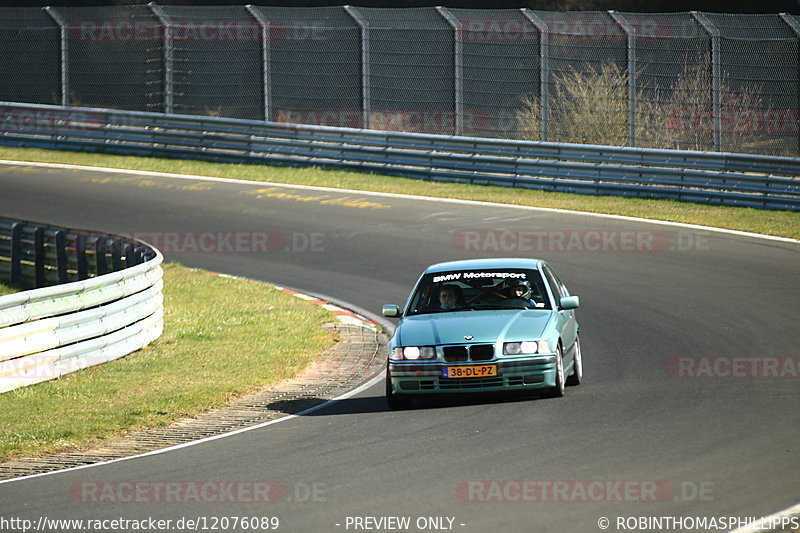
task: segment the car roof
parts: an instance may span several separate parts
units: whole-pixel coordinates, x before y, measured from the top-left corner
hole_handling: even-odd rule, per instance
[[[425,270],[425,274],[429,273],[460,270],[471,270],[488,269],[509,268],[536,269],[538,270],[543,261],[539,259],[529,258],[485,258],[483,259],[474,259],[462,260],[438,263],[430,266]]]

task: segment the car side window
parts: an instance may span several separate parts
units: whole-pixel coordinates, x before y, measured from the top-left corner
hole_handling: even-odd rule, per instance
[[[554,303],[556,307],[559,305],[560,299],[566,295],[562,289],[563,285],[550,268],[545,266],[542,270],[547,280],[556,301]]]
[[[551,272],[554,278],[557,283],[562,296],[566,297],[570,295],[570,294],[565,285],[556,273],[551,270]]]
[[[415,314],[422,311],[426,306],[428,302],[432,297],[432,285],[428,285],[422,290],[418,290],[406,313],[409,314]]]

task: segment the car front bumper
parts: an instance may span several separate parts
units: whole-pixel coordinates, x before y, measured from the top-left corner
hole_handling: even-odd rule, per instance
[[[556,355],[532,356],[521,358],[488,361],[479,363],[447,363],[440,361],[423,362],[417,361],[389,361],[387,378],[394,393],[400,395],[412,395],[490,391],[502,391],[552,388],[556,386]],[[481,366],[489,364],[497,364],[497,375],[488,377],[446,378],[443,371],[444,367],[458,367]]]

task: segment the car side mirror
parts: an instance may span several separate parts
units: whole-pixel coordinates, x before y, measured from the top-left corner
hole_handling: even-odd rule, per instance
[[[382,306],[382,312],[383,316],[387,317],[394,318],[401,316],[401,312],[399,306],[392,304],[388,304]]]
[[[560,301],[560,309],[565,310],[577,309],[580,303],[578,296],[570,296],[566,297],[562,297]]]

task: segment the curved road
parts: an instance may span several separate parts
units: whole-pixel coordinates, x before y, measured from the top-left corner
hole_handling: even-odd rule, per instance
[[[391,412],[384,407],[382,381],[352,397],[310,414],[270,426],[160,454],[46,476],[0,484],[1,518],[169,519],[175,531],[181,518],[214,517],[277,516],[281,532],[398,530],[406,516],[410,530],[581,532],[600,531],[598,519],[609,518],[611,532],[632,527],[631,517],[759,517],[800,502],[800,383],[796,374],[800,342],[800,246],[795,243],[635,221],[556,212],[265,185],[45,168],[21,164],[0,166],[0,213],[75,227],[141,234],[162,248],[167,260],[264,280],[330,296],[376,312],[384,302],[402,304],[417,276],[430,262],[479,256],[526,255],[547,258],[583,304],[579,311],[587,380],[561,399],[501,398],[424,402],[416,410]],[[199,505],[191,490],[222,486],[223,482],[238,483],[239,493],[206,494],[211,500]],[[130,503],[126,482],[152,482],[153,490]],[[258,252],[265,239],[281,251]],[[272,504],[263,497],[264,482],[270,482]]]

